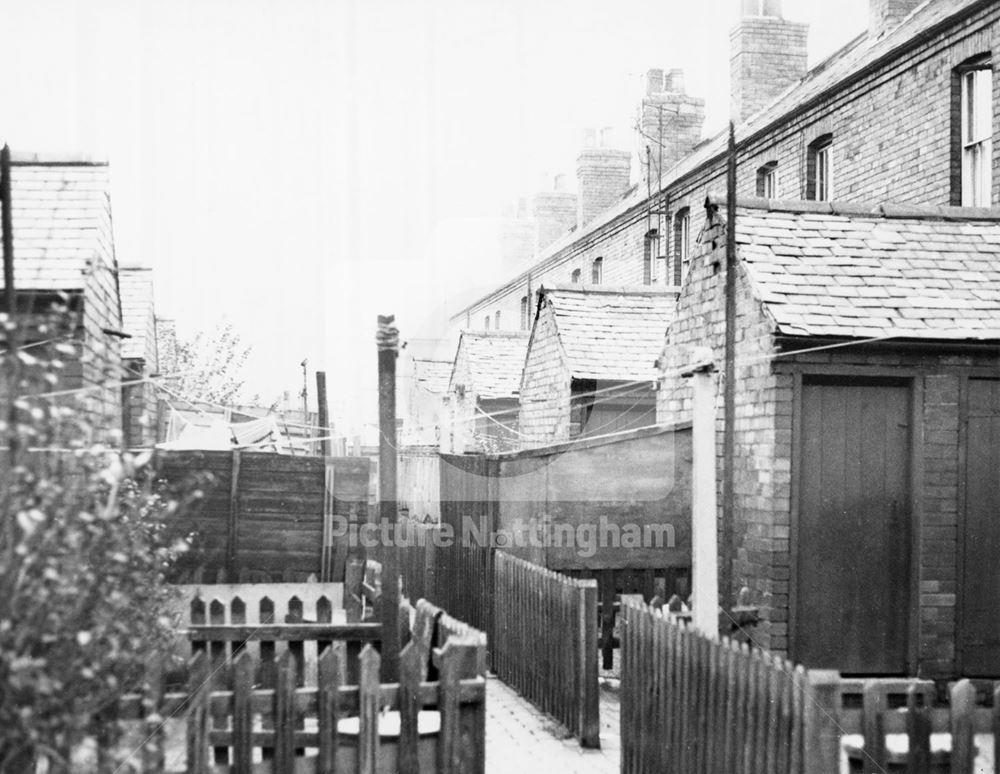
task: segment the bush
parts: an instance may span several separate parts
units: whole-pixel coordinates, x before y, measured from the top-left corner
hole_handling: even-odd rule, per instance
[[[171,594],[163,574],[187,543],[169,536],[162,522],[181,506],[158,496],[144,467],[147,461],[98,447],[82,449],[66,429],[80,426],[72,409],[45,401],[13,396],[40,393],[36,379],[53,371],[34,354],[19,370],[19,384],[7,383],[7,400],[17,401],[15,414],[8,414],[4,402],[3,427],[9,450],[3,452],[0,546],[0,773],[30,771],[39,755],[64,762],[73,746],[95,729],[96,719],[124,690],[140,681],[148,657],[166,648],[172,639],[171,622],[165,615]],[[12,461],[9,446],[21,449]]]

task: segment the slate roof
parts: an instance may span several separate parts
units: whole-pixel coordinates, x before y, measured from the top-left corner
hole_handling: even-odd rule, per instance
[[[497,399],[514,397],[518,395],[527,349],[529,335],[527,331],[462,331],[454,364],[459,362],[460,356],[464,356],[468,365],[470,383],[464,385],[466,389],[481,399]],[[456,386],[455,373],[453,368],[449,384],[449,391]]]
[[[741,144],[779,123],[817,99],[843,86],[884,59],[891,59],[910,46],[923,40],[935,27],[952,19],[972,14],[977,8],[987,8],[992,0],[926,0],[897,26],[882,36],[873,40],[863,33],[812,69],[800,80],[763,110],[736,125],[736,136]],[[645,204],[650,197],[642,186],[634,185],[617,202],[580,229],[572,229],[547,247],[530,262],[530,267],[485,296],[481,296],[451,316],[453,320],[464,316],[468,310],[516,285],[524,284],[528,277],[569,257],[559,255],[570,246],[585,239],[630,211]],[[667,191],[680,180],[726,155],[729,134],[727,129],[703,141],[671,168],[664,171],[660,191]]]
[[[414,359],[414,377],[418,385],[431,393],[440,394],[447,392],[453,365],[453,361],[448,361],[424,359]]]
[[[739,200],[737,211],[737,242],[740,265],[753,290],[773,320],[777,332],[788,335],[859,338],[886,337],[925,340],[1000,340],[1000,209],[884,206],[875,208],[854,204]],[[705,231],[721,227],[721,206]]]
[[[676,289],[650,287],[558,285],[541,287],[540,304],[550,304],[554,314],[556,331],[566,357],[571,376],[575,378],[623,381],[639,381],[656,378],[654,363],[660,351],[669,322],[674,312],[677,294]]]
[[[144,358],[148,357],[148,351],[150,334],[154,331],[154,303],[152,271],[148,268],[130,267],[121,267],[119,273],[119,286],[122,310],[123,331],[131,336],[122,340],[121,356],[125,359]]]
[[[85,287],[88,271],[101,265],[114,271],[114,251],[112,239],[108,165],[103,162],[32,157],[12,162],[11,188],[15,265],[15,286],[21,290],[79,290]]]

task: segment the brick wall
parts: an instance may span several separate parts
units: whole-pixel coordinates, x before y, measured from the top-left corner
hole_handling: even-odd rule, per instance
[[[577,161],[578,199],[578,224],[582,226],[593,220],[595,216],[607,209],[622,197],[629,188],[631,159],[630,152],[608,148],[585,148],[580,154]]]
[[[736,425],[735,429],[733,585],[728,602],[739,587],[747,585],[761,606],[761,624],[754,637],[762,646],[784,654],[788,647],[788,631],[791,555],[790,534],[794,373],[842,366],[845,372],[862,366],[879,375],[913,374],[923,427],[914,430],[915,451],[921,470],[915,501],[914,528],[920,538],[916,572],[919,583],[917,653],[919,674],[929,677],[953,676],[956,669],[956,610],[958,586],[960,458],[959,404],[962,382],[974,368],[1000,374],[1000,354],[931,354],[872,345],[764,360],[775,352],[770,324],[740,272],[737,303]],[[709,346],[718,365],[724,364],[724,248],[712,250],[710,245],[693,259],[689,281],[678,302],[677,314],[669,329],[662,365],[665,375],[658,394],[658,422],[669,423],[690,420],[690,386],[677,373],[690,360],[693,347]],[[723,379],[718,379],[718,450],[723,450],[722,397]],[[717,472],[721,488],[724,467],[721,455]]]
[[[559,344],[553,310],[550,304],[545,303],[539,312],[539,317],[534,329],[525,364],[520,393],[520,407],[518,427],[523,444],[537,446],[569,440],[571,378]]]
[[[787,647],[787,610],[788,604],[791,378],[773,374],[764,358],[773,351],[770,323],[752,296],[741,273],[737,294],[736,453],[734,522],[737,546],[732,564],[732,589],[720,589],[720,604],[731,607],[741,586],[749,587],[755,601],[761,603],[761,624],[754,638],[764,647],[780,651]],[[709,347],[720,372],[724,368],[725,354],[725,250],[707,245],[692,257],[689,277],[669,330],[661,365],[664,375],[657,398],[657,421],[661,424],[691,420],[691,387],[679,373],[694,360],[694,348]],[[721,484],[724,474],[722,395],[724,380],[717,376],[718,474],[721,530]]]
[[[803,77],[807,68],[807,45],[808,25],[770,16],[745,16],[731,33],[730,74],[731,115],[741,121],[765,108],[787,89]]]

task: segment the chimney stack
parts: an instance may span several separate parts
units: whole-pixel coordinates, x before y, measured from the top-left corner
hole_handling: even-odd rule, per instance
[[[578,202],[575,194],[565,191],[565,175],[557,175],[554,180],[552,190],[538,193],[534,198],[532,213],[537,225],[537,248],[539,252],[552,243],[575,225],[577,221]]]
[[[919,5],[923,0],[869,0],[870,19],[868,36],[874,40],[891,31]]]
[[[591,129],[586,130],[584,136],[584,147],[577,159],[578,199],[577,224],[580,228],[584,226],[622,197],[629,187],[630,181],[631,154],[627,151],[615,149],[608,146],[613,142],[611,128],[601,130],[599,146],[596,132]]]
[[[789,87],[803,78],[807,70],[807,45],[808,25],[786,20],[782,17],[780,0],[742,0],[742,18],[731,34],[731,114],[735,120],[741,121],[765,108]]]
[[[639,161],[644,181],[656,186],[664,171],[668,170],[700,143],[705,114],[705,103],[703,99],[685,95],[683,69],[668,70],[652,69],[646,73],[645,93],[640,108],[641,148],[649,147],[648,160],[644,151]]]
[[[516,269],[533,257],[536,244],[536,225],[534,220],[529,217],[527,199],[521,196],[515,204],[508,205],[503,211],[499,229],[499,247],[501,259],[501,270],[506,274]]]

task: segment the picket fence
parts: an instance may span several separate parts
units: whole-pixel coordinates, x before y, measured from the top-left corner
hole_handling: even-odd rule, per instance
[[[531,702],[566,726],[587,747],[600,747],[599,698],[597,651],[597,585],[595,580],[577,580],[497,551],[494,560],[494,636],[492,656],[493,667],[499,678],[515,688]]]
[[[720,642],[705,637],[673,615],[626,596],[622,603],[621,770],[625,774],[676,772],[687,774],[830,774],[852,773],[969,774],[986,770],[977,761],[977,742],[996,751],[1000,736],[1000,685],[994,690],[990,706],[978,705],[975,685],[964,679],[949,688],[948,702],[936,702],[933,682],[915,679],[846,679],[834,670],[810,670],[723,637]],[[950,735],[950,754],[931,748],[931,734]]]

